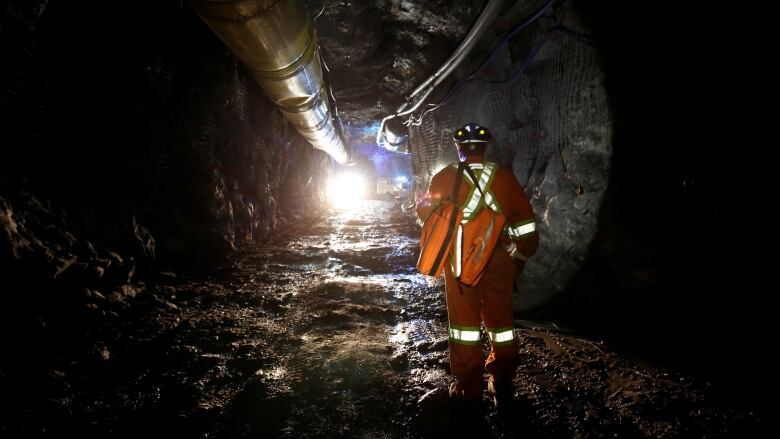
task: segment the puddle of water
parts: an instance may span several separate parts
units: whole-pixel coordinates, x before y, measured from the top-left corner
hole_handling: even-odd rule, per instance
[[[255,372],[255,375],[262,377],[269,380],[281,380],[287,377],[287,373],[286,369],[280,366],[277,366],[272,368],[266,369],[260,369]]]
[[[399,323],[394,326],[388,339],[389,342],[396,345],[409,345],[418,346],[424,343],[435,343],[446,337],[447,333],[444,326],[430,320],[420,319],[414,319],[409,321]]]

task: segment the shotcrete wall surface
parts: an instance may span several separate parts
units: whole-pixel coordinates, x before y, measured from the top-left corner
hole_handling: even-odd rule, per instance
[[[451,139],[453,131],[471,120],[489,128],[494,136],[488,148],[488,158],[512,168],[532,203],[541,239],[539,252],[528,264],[516,287],[515,307],[519,310],[528,310],[544,303],[564,290],[581,267],[597,229],[597,221],[610,170],[611,148],[611,129],[603,73],[596,48],[562,31],[549,31],[557,25],[583,32],[582,27],[572,10],[564,5],[553,9],[499,48],[496,58],[473,81],[465,82],[448,103],[424,117],[420,125],[412,127],[410,135],[418,192],[424,190],[431,176],[444,166],[457,160]],[[477,67],[509,32],[545,3],[545,1],[511,3],[473,56],[474,61],[460,68],[457,77],[464,77]]]

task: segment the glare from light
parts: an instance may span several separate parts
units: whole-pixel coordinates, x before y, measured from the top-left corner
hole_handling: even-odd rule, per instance
[[[367,188],[367,184],[364,178],[360,174],[350,172],[348,173],[341,173],[331,176],[327,186],[327,195],[330,202],[333,206],[345,209],[355,208],[366,196]]]
[[[407,180],[406,176],[401,175],[401,176],[396,177],[396,181],[400,183],[404,183],[408,181]]]

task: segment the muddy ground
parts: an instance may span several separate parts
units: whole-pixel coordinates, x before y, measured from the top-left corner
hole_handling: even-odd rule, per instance
[[[558,438],[625,437],[732,437],[755,432],[760,420],[754,412],[718,397],[708,382],[643,363],[615,351],[607,344],[539,323],[517,320],[521,364],[515,377],[513,402],[496,411],[486,395],[475,413],[448,401],[447,321],[442,282],[415,273],[418,228],[390,202],[371,202],[357,210],[332,212],[317,222],[287,229],[264,247],[240,252],[218,275],[207,281],[189,282],[171,277],[167,285],[146,289],[129,304],[96,296],[76,315],[78,331],[39,320],[33,344],[11,349],[14,355],[28,355],[36,362],[15,361],[0,371],[4,405],[1,435],[75,434],[79,437],[134,437],[163,434],[178,437],[293,437],[421,438],[426,437]]]

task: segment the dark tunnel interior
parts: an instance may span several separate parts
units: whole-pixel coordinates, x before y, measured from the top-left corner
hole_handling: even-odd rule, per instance
[[[459,47],[488,0],[288,0],[99,2],[92,0],[9,0],[0,5],[0,335],[0,435],[11,437],[76,434],[80,437],[127,437],[153,433],[201,437],[760,437],[769,420],[774,378],[770,274],[771,232],[763,179],[771,174],[746,97],[757,86],[738,10],[676,2],[637,3],[612,0],[542,0],[507,2],[461,64],[436,87],[421,110],[387,125],[405,134],[400,142],[376,142],[380,124]],[[448,403],[447,313],[443,281],[416,272],[420,233],[413,210],[435,173],[456,159],[452,130],[474,120],[494,132],[487,157],[511,169],[533,205],[542,244],[513,286],[513,313],[520,357],[510,411],[482,407],[473,421],[456,415]],[[243,4],[259,17],[281,5],[300,4],[314,29],[327,113],[352,162],[348,167],[311,143],[276,103],[257,70],[242,61],[204,20],[200,3]],[[347,207],[333,200],[355,196]]]

